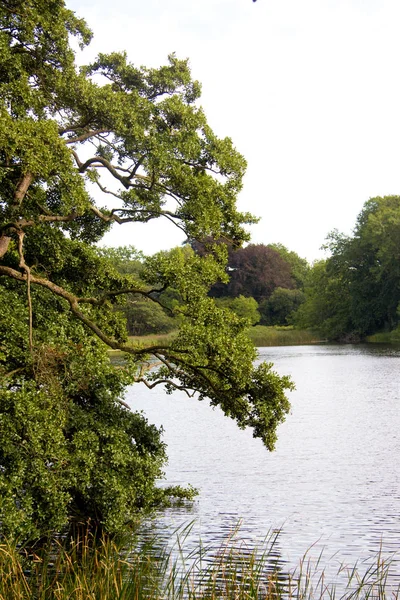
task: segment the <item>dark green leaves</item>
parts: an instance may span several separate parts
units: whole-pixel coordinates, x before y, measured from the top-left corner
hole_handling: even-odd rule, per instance
[[[122,391],[127,384],[164,385],[168,391],[178,389],[198,398],[208,398],[242,427],[248,426],[272,450],[277,426],[290,408],[284,393],[291,383],[273,373],[269,366],[254,368],[255,351],[244,332],[248,321],[216,306],[208,294],[215,281],[226,282],[226,247],[215,240],[238,247],[249,238],[244,226],[255,221],[251,215],[237,212],[236,203],[246,165],[229,138],[219,139],[208,125],[203,110],[197,105],[201,86],[191,78],[188,62],[171,55],[166,65],[154,70],[132,65],[124,53],[101,54],[93,64],[78,70],[69,39],[74,36],[83,45],[91,39],[87,25],[66,8],[63,0],[7,0],[0,5],[0,533],[36,537],[66,526],[71,519],[88,520],[112,532],[121,530],[168,494],[193,496],[193,490],[171,489],[164,493],[155,487],[167,455],[158,430],[125,407]],[[100,251],[93,246],[113,223],[145,222],[165,218],[191,239],[209,240],[210,252],[202,257],[186,246],[144,260],[140,254]],[[126,320],[128,303],[140,307],[143,320],[170,328],[172,322],[179,328],[171,343],[127,342]],[[106,349],[120,349],[128,358],[122,366],[111,365]]]

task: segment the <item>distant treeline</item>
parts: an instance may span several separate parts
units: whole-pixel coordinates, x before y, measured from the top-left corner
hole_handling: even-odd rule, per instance
[[[352,237],[333,231],[328,236],[325,248],[330,254],[328,258],[309,265],[307,261],[281,244],[251,244],[239,249],[211,240],[201,242],[188,240],[184,246],[165,252],[180,255],[182,260],[192,252],[203,254],[219,251],[227,253],[227,282],[220,282],[212,286],[209,293],[218,306],[232,311],[252,325],[291,325],[300,329],[313,329],[319,332],[321,338],[342,341],[359,341],[379,331],[391,331],[397,328],[400,318],[400,196],[376,197],[367,201],[358,217]],[[125,313],[129,335],[142,335],[172,331],[178,326],[180,298],[175,290],[168,288],[161,293],[158,306],[141,295],[131,294],[129,302],[119,307]],[[131,274],[139,285],[146,258],[132,247],[99,249],[100,253],[110,259],[118,271]]]
[[[382,331],[392,331],[399,327],[400,317],[400,196],[373,197],[366,202],[357,219],[352,236],[346,236],[334,230],[328,237],[326,247],[330,254],[329,258],[314,264],[308,275],[304,289],[306,300],[297,312],[294,321],[297,327],[317,327],[324,337],[332,340],[349,341],[359,341],[372,334]]]
[[[211,287],[210,296],[214,297],[217,305],[233,311],[240,317],[248,320],[249,325],[261,324],[266,325],[286,325],[291,323],[293,314],[305,300],[304,287],[310,268],[306,260],[279,244],[273,245],[251,244],[244,248],[237,249],[227,248],[228,258],[226,270],[228,283],[220,282]],[[177,327],[181,300],[176,290],[167,287],[159,297],[159,304],[155,305],[141,295],[131,294],[128,303],[117,308],[125,313],[129,335],[142,335],[168,332]],[[132,275],[140,286],[145,263],[147,269],[148,265],[144,257],[132,247],[103,248],[98,251],[110,259],[119,272]],[[206,253],[215,251],[215,245],[209,241],[205,244],[191,243],[165,252],[166,256],[171,253],[181,255],[183,262],[188,254],[195,252]]]

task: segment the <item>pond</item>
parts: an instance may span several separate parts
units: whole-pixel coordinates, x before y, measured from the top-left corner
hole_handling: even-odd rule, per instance
[[[129,389],[127,399],[133,409],[144,411],[150,422],[164,427],[169,457],[166,478],[168,484],[192,484],[201,492],[190,510],[177,507],[157,516],[150,526],[166,540],[176,528],[195,520],[186,543],[196,545],[200,537],[204,544],[220,545],[241,520],[240,535],[250,547],[261,544],[268,532],[281,529],[275,548],[276,557],[283,569],[293,569],[307,550],[309,559],[317,561],[322,550],[321,566],[326,570],[327,578],[334,578],[340,564],[352,566],[357,562],[370,560],[381,550],[385,557],[398,551],[400,536],[400,480],[398,464],[400,457],[400,347],[373,345],[318,345],[310,346],[259,348],[259,359],[273,363],[277,372],[291,375],[297,389],[289,394],[293,410],[278,432],[276,451],[270,454],[248,431],[242,431],[219,411],[177,392],[169,397],[160,389],[151,392],[138,386]],[[396,583],[400,581],[400,563],[397,556],[391,565],[391,580]]]

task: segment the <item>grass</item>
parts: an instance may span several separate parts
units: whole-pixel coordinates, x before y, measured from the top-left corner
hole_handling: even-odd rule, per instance
[[[389,332],[379,332],[375,334],[371,335],[366,338],[367,342],[372,343],[400,343],[400,325],[397,328]]]
[[[323,341],[319,335],[311,330],[297,330],[290,326],[285,327],[281,326],[274,326],[270,327],[257,325],[249,329],[249,335],[255,346],[259,347],[268,346],[279,346],[302,345],[319,343]]]
[[[176,334],[176,330],[171,332],[162,334],[154,334],[142,336],[128,336],[128,345],[136,345],[136,344],[149,346],[162,345],[166,345],[171,342],[173,338]],[[117,360],[125,354],[122,351],[109,349],[108,351],[111,358]]]
[[[171,332],[162,334],[163,333],[157,334],[151,334],[143,336],[128,336],[129,343],[133,344],[138,343],[143,343],[147,345],[150,344],[164,344],[169,343],[173,339],[176,334],[176,330]]]
[[[295,329],[291,326],[264,326],[258,325],[248,329],[248,333],[255,346],[297,345],[318,343],[322,341],[319,334],[311,330],[299,330]],[[142,336],[129,336],[129,343],[159,344],[164,344],[170,342],[176,334],[176,331],[165,334]]]
[[[73,540],[55,543],[36,551],[18,548],[15,544],[3,541],[0,545],[0,600],[163,600],[261,600],[297,600],[332,599],[336,597],[335,585],[326,583],[324,572],[319,570],[319,560],[314,564],[305,557],[294,573],[282,573],[277,566],[277,552],[273,550],[278,533],[270,536],[260,550],[250,549],[233,535],[217,551],[205,548],[200,543],[196,549],[187,554],[181,549],[188,530],[183,530],[183,539],[178,535],[174,548],[156,553],[150,543],[135,550],[105,538],[94,541],[90,534],[85,533]],[[338,575],[346,577],[340,592],[340,600],[378,600],[390,597],[394,600],[399,599],[399,590],[390,590],[387,578],[390,563],[385,563],[379,555],[374,566],[361,575],[356,569],[339,568]]]

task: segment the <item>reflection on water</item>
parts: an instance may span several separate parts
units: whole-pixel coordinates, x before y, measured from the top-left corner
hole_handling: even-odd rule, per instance
[[[164,426],[170,461],[166,473],[168,484],[192,484],[200,490],[200,495],[190,510],[176,507],[158,516],[151,526],[168,538],[173,530],[191,520],[195,521],[186,543],[195,547],[200,537],[204,544],[219,546],[241,519],[241,537],[249,547],[261,544],[269,532],[280,528],[278,561],[281,569],[294,568],[308,548],[308,558],[316,561],[323,549],[322,566],[334,578],[342,562],[351,566],[357,561],[368,560],[382,549],[384,556],[397,551],[400,529],[400,485],[397,462],[400,456],[400,422],[399,399],[400,348],[374,345],[323,345],[315,346],[259,348],[260,360],[273,362],[279,374],[291,374],[297,389],[289,395],[293,410],[279,430],[276,452],[268,453],[259,441],[252,438],[251,432],[240,430],[217,409],[211,409],[206,402],[198,402],[178,393],[168,397],[160,390],[149,391],[136,386],[129,390],[128,400],[132,408],[145,411],[149,421]],[[392,580],[400,580],[400,563],[396,559],[392,566]]]

